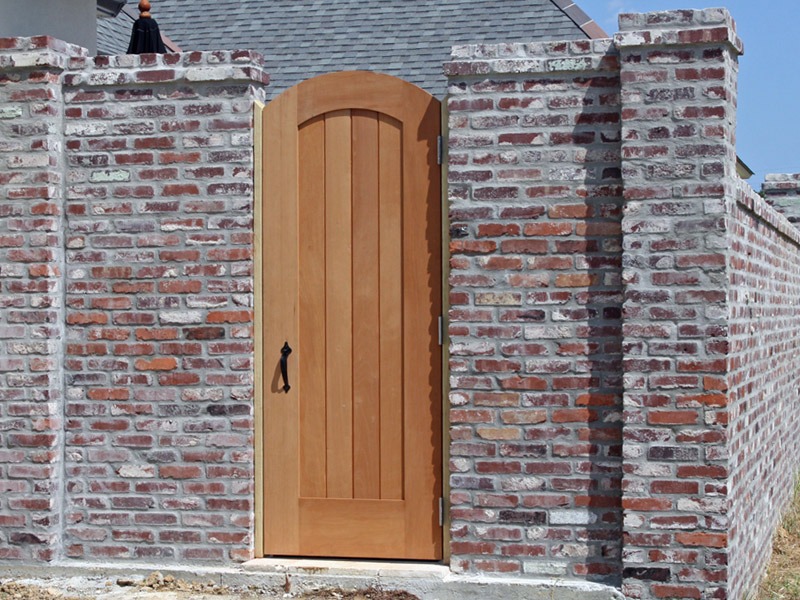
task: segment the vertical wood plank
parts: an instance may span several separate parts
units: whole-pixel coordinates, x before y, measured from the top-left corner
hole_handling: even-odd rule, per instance
[[[329,112],[325,118],[325,159],[326,169],[325,192],[326,251],[325,268],[326,278],[325,327],[326,331],[327,445],[327,498],[352,498],[353,490],[352,460],[353,456],[352,397],[352,333],[352,185],[351,118],[349,110]]]
[[[354,110],[352,114],[353,190],[353,363],[354,374],[353,389],[353,444],[354,498],[380,499],[380,408],[379,369],[380,359],[379,336],[380,325],[379,308],[378,151],[378,120],[375,112]]]
[[[263,231],[266,242],[263,247],[264,317],[263,371],[265,376],[264,405],[264,433],[265,489],[264,496],[265,552],[275,554],[294,554],[299,552],[299,493],[298,384],[286,394],[279,386],[277,375],[281,348],[285,341],[297,349],[298,327],[297,318],[298,280],[297,149],[296,90],[290,90],[268,105],[263,115],[265,140],[263,160],[264,185],[263,204]]]
[[[403,206],[414,218],[405,218],[403,224],[403,250],[404,378],[405,467],[406,471],[404,486],[406,498],[414,500],[407,502],[406,547],[412,552],[434,550],[441,553],[441,530],[438,523],[438,495],[428,495],[432,489],[441,492],[441,367],[437,334],[438,318],[441,313],[441,246],[439,242],[440,222],[440,174],[436,161],[436,141],[440,128],[439,104],[431,98],[422,103],[422,113],[413,130],[403,129]]]
[[[324,498],[326,494],[326,393],[325,263],[325,119],[320,115],[302,126],[299,131],[299,221],[303,227],[298,242],[301,268],[299,272],[299,351],[296,357],[299,383],[301,387],[300,410],[300,497]]]
[[[380,318],[380,388],[381,406],[380,415],[381,499],[400,499],[404,497],[403,481],[404,477],[403,450],[403,318],[402,226],[403,222],[402,199],[403,195],[402,168],[402,125],[390,117],[379,115],[379,184],[380,206],[379,212]]]

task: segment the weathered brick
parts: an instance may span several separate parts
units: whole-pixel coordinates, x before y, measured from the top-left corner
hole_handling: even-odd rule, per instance
[[[793,443],[799,419],[787,401],[797,389],[797,367],[787,349],[797,328],[787,298],[800,292],[797,255],[800,239],[789,221],[733,178],[736,36],[723,11],[674,11],[625,17],[615,40],[463,47],[447,68],[451,81],[449,150],[450,312],[451,565],[454,571],[546,575],[617,583],[632,597],[741,597],[762,570],[761,556],[797,467]],[[186,65],[201,65],[213,55],[195,54],[135,57],[109,71],[115,57],[83,58],[61,78],[56,65],[6,80],[0,88],[0,120],[14,142],[32,140],[21,153],[0,148],[9,169],[0,175],[1,284],[0,392],[11,427],[0,438],[0,475],[6,474],[0,522],[11,531],[0,543],[0,557],[15,560],[49,557],[224,561],[250,558],[252,537],[253,195],[247,85],[179,79]],[[772,204],[779,207],[778,192],[798,184],[789,178],[775,182]],[[62,530],[55,498],[63,498],[67,525]],[[214,53],[215,70],[234,54]],[[35,525],[27,519],[32,510],[45,515]],[[17,52],[0,44],[0,58]],[[740,426],[758,417],[759,428]]]

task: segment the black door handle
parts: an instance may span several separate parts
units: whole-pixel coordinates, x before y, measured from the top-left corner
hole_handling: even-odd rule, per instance
[[[285,342],[281,350],[280,367],[283,380],[283,391],[287,393],[291,387],[288,382],[288,357],[292,350],[288,343],[289,342]]]

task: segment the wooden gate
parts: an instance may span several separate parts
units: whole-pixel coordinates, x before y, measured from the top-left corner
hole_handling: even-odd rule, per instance
[[[286,91],[263,109],[263,169],[261,217],[263,302],[262,325],[264,528],[264,554],[279,555],[416,559],[441,559],[441,360],[438,329],[441,307],[440,169],[437,164],[437,139],[440,129],[440,103],[421,89],[390,76],[363,72],[345,72],[316,77]]]

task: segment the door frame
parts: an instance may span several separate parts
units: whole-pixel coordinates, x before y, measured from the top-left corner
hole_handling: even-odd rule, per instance
[[[449,150],[446,142],[449,137],[449,115],[446,96],[441,102],[440,146],[441,218],[441,254],[442,264],[441,271],[442,277],[441,292],[442,320],[441,329],[442,341],[441,346],[442,402],[442,510],[443,564],[450,564],[450,552],[451,530],[449,469],[450,455],[450,413],[449,409],[450,375],[449,362],[450,354],[449,317],[450,305],[449,298],[450,250],[450,229],[448,183]]]
[[[254,134],[253,138],[254,182],[253,213],[253,267],[254,327],[253,331],[254,343],[254,392],[253,396],[254,412],[254,452],[253,456],[254,474],[254,550],[255,558],[264,557],[264,497],[265,467],[261,458],[264,445],[263,367],[263,339],[260,333],[263,328],[263,219],[261,201],[263,192],[263,111],[266,105],[257,99],[253,104],[253,120]]]
[[[254,492],[253,497],[254,523],[254,558],[264,558],[264,513],[265,465],[262,459],[264,446],[264,407],[263,403],[264,383],[263,361],[264,355],[262,332],[264,310],[263,277],[263,220],[261,200],[263,193],[263,157],[264,153],[263,114],[266,104],[256,99],[253,104],[253,175],[254,179],[253,218],[254,344],[254,394],[253,398],[254,412]],[[449,400],[449,339],[448,333],[449,295],[449,220],[447,186],[447,148],[444,142],[447,138],[448,124],[447,100],[441,102],[441,121],[440,125],[441,147],[440,203],[441,209],[442,305],[442,342],[441,347],[442,401],[442,511],[442,564],[450,564],[449,458],[450,437]]]

